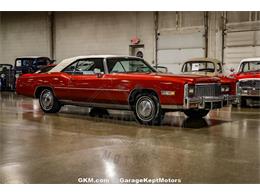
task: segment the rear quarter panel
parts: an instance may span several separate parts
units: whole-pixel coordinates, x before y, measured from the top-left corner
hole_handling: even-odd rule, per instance
[[[26,74],[21,76],[17,79],[16,86],[16,90],[17,94],[33,97],[35,96],[35,93],[38,87],[48,87],[52,88],[54,92],[56,97],[61,98],[67,97],[70,95],[66,91],[61,89],[60,87],[64,87],[68,85],[69,80],[68,76],[61,73],[48,73],[44,74]]]

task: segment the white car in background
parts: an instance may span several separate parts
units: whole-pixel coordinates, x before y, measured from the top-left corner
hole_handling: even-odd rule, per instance
[[[230,75],[233,76],[237,81],[237,94],[239,97],[240,102],[239,100],[241,106],[252,106],[256,105],[259,106],[260,104],[260,58],[246,58],[248,59],[243,59],[240,63],[240,65],[237,73]]]

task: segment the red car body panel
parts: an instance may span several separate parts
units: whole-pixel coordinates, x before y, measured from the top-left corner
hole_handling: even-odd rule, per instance
[[[17,80],[17,84],[16,93],[24,95],[34,97],[38,86],[43,86],[52,88],[57,98],[61,100],[68,100],[89,102],[104,103],[119,104],[128,105],[129,96],[134,89],[150,89],[155,91],[159,98],[161,104],[166,105],[182,105],[184,96],[184,84],[211,83],[220,83],[220,79],[215,77],[208,77],[196,75],[179,75],[156,73],[119,73],[105,74],[100,77],[94,74],[92,75],[71,75],[66,73],[59,72],[55,73],[35,74],[27,74],[20,76]],[[161,90],[175,91],[175,96],[169,96],[161,95]]]
[[[230,87],[230,91],[226,94],[232,95],[236,95],[236,81],[237,81],[236,79],[224,76],[218,76],[219,79],[220,77],[221,84],[224,85],[229,85]]]
[[[247,79],[260,78],[260,72],[258,71],[254,71],[250,72],[242,72],[230,75],[233,77],[237,80],[243,79]]]

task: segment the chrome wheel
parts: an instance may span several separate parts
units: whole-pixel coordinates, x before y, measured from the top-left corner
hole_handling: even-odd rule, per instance
[[[136,113],[139,118],[143,121],[149,121],[153,119],[156,113],[156,109],[154,101],[151,98],[147,96],[143,96],[139,98],[136,103]]]
[[[47,111],[52,109],[53,107],[54,101],[54,97],[51,91],[47,89],[46,89],[42,91],[40,98],[40,103],[43,109]]]

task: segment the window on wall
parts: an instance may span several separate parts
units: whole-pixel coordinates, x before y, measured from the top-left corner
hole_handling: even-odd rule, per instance
[[[227,19],[228,21],[226,22],[230,23],[234,23],[245,22],[252,20],[250,19],[251,15],[250,12],[245,12],[239,11],[241,12],[236,11],[234,12],[227,12]]]
[[[162,29],[172,28],[176,28],[176,23],[177,25],[176,21],[177,13],[175,12],[159,12],[159,16],[158,20],[159,18],[158,24],[159,22],[159,28]]]
[[[203,26],[204,24],[204,12],[178,12],[180,13],[181,23],[181,27],[186,27],[199,26]]]

